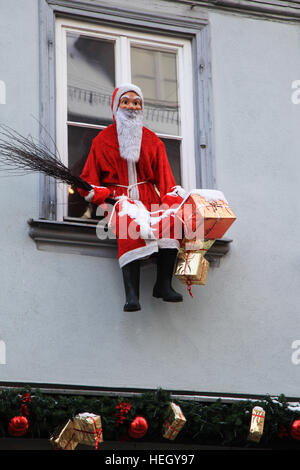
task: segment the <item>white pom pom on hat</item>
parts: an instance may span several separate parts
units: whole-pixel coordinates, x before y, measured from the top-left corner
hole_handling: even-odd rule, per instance
[[[112,96],[112,102],[111,106],[113,115],[114,117],[116,113],[119,105],[119,101],[122,95],[127,92],[132,91],[134,92],[141,98],[142,102],[142,107],[144,103],[144,100],[142,92],[140,88],[136,85],[129,83],[124,83],[126,84],[122,84],[116,88]]]

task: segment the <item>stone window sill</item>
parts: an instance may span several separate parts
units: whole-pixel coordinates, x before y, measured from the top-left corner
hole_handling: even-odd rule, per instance
[[[96,231],[96,223],[69,220],[61,222],[42,219],[28,219],[30,237],[34,240],[38,249],[46,251],[70,253],[113,258],[117,258],[117,241],[113,239],[100,240],[97,236]],[[231,239],[224,238],[216,240],[205,256],[208,261],[214,266],[219,266],[221,258],[227,254],[230,248]],[[105,226],[105,222],[99,222]]]

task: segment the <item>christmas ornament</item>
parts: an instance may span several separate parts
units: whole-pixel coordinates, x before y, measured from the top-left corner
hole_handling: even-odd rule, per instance
[[[162,430],[163,437],[170,440],[174,440],[180,431],[186,423],[186,419],[181,410],[179,406],[172,401],[169,405],[168,414],[166,419],[163,425]]]
[[[147,421],[144,417],[140,416],[136,416],[132,422],[131,421],[130,426],[128,432],[129,436],[136,439],[144,437],[146,434],[148,429],[148,425]]]
[[[296,440],[300,440],[300,419],[296,419],[298,420],[294,420],[291,426],[290,433],[291,437]]]
[[[264,425],[265,416],[265,412],[262,407],[257,406],[253,408],[252,412],[250,428],[248,436],[248,440],[251,441],[258,443],[262,437]]]
[[[119,403],[116,407],[116,408],[118,411],[116,414],[116,425],[117,427],[125,421],[126,417],[126,416],[129,412],[131,408],[131,404],[127,402],[123,401],[124,402],[119,402]]]
[[[28,420],[26,416],[29,416],[29,412],[28,407],[26,404],[31,402],[31,398],[29,393],[25,393],[20,396],[22,403],[20,407],[20,416],[16,416],[10,420],[8,427],[8,431],[10,435],[16,436],[20,436],[24,435],[28,431],[29,425],[29,424]]]
[[[23,436],[28,431],[29,425],[27,418],[24,416],[15,416],[15,417],[11,419],[8,426],[8,430],[9,434],[16,437]]]

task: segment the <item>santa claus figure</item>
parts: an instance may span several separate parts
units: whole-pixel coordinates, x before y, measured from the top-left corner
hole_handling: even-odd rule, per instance
[[[162,227],[162,211],[152,210],[161,207],[163,202],[168,207],[172,204],[180,202],[176,193],[172,190],[176,185],[168,160],[163,142],[159,139],[155,133],[143,126],[143,115],[144,101],[142,91],[135,84],[125,84],[118,87],[113,93],[112,102],[113,124],[99,133],[92,143],[89,155],[80,177],[94,187],[89,193],[79,190],[81,195],[88,201],[103,206],[107,197],[116,201],[113,210],[113,221],[110,213],[110,228],[116,233],[118,244],[118,259],[123,276],[126,299],[123,311],[135,311],[141,309],[139,300],[140,260],[157,252],[157,278],[153,290],[153,296],[168,302],[181,302],[183,297],[172,288],[173,269],[180,244],[181,233],[175,233],[171,217],[167,223],[169,229],[167,233]],[[155,227],[155,220],[161,221]]]

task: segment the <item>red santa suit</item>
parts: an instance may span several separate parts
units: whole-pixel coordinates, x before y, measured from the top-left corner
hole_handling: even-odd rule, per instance
[[[169,217],[155,225],[155,217],[162,215],[162,211],[152,212],[164,203],[166,209],[172,203],[180,203],[181,199],[171,192],[176,185],[167,157],[164,144],[155,133],[143,126],[139,160],[135,162],[127,160],[120,155],[116,122],[114,118],[114,123],[103,130],[94,138],[81,178],[96,187],[106,187],[105,197],[109,195],[117,202],[113,210],[107,217],[111,230],[116,234],[118,243],[118,260],[121,267],[137,259],[141,259],[149,256],[160,248],[179,248],[180,244],[181,233],[172,226],[174,218]],[[130,84],[116,89],[113,95],[112,105],[113,117],[115,115],[121,95],[128,91],[134,91],[142,98],[141,89]],[[101,196],[99,201],[92,200],[97,203],[101,202]],[[108,208],[103,203],[103,209]]]

